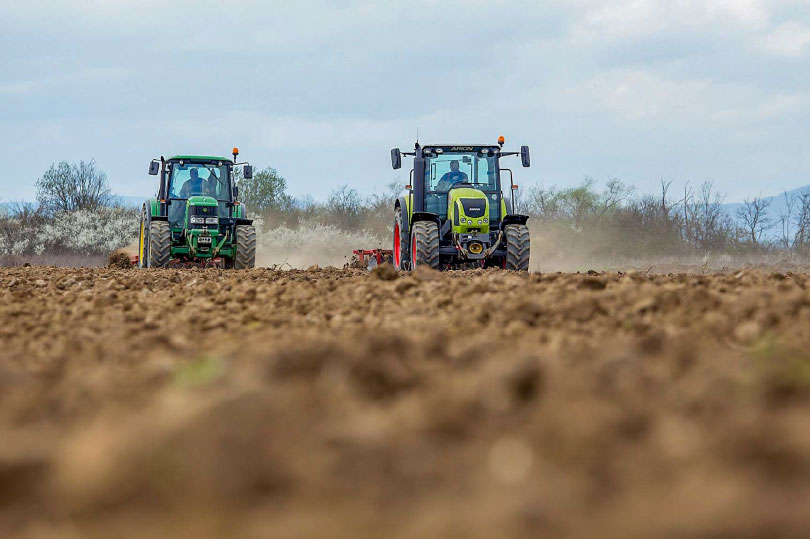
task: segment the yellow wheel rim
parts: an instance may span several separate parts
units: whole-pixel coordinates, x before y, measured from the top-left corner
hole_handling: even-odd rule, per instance
[[[142,268],[145,265],[143,260],[144,256],[144,250],[145,240],[144,236],[145,226],[142,218],[140,229],[139,252],[139,264]]]

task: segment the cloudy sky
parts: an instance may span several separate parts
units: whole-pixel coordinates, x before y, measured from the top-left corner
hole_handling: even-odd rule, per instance
[[[335,186],[347,183],[370,193],[397,176],[390,168],[389,148],[412,146],[418,128],[422,142],[493,142],[502,133],[511,149],[526,143],[532,147],[533,168],[517,172],[518,183],[577,184],[585,177],[619,177],[643,192],[654,190],[662,177],[679,183],[712,180],[734,200],[810,184],[810,0],[682,0],[554,1],[412,0],[408,2],[315,1],[57,0],[34,0],[0,5],[0,142],[0,200],[33,199],[35,179],[54,161],[95,158],[118,194],[150,196],[156,184],[146,173],[150,158],[178,153],[227,154],[235,144],[256,167],[275,166],[288,180],[291,193],[324,199]]]

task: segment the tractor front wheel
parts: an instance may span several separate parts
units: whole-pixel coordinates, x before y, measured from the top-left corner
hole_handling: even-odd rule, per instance
[[[435,222],[425,221],[416,222],[412,227],[412,232],[410,240],[411,264],[411,269],[415,269],[419,266],[426,266],[437,270],[439,266],[439,233],[438,226]]]
[[[171,252],[171,231],[169,223],[165,221],[152,221],[149,226],[148,245],[149,253],[147,263],[149,267],[156,267],[161,268],[167,266],[170,260]]]
[[[530,255],[530,234],[527,226],[523,225],[508,225],[504,227],[507,244],[506,247],[507,252],[505,269],[517,271],[528,271]]]
[[[236,254],[234,260],[234,269],[250,269],[255,267],[256,243],[256,236],[255,227],[251,225],[238,225],[236,228]]]

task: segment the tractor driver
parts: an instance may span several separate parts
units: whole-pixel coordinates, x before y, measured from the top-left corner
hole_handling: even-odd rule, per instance
[[[468,176],[466,173],[459,171],[460,165],[459,160],[452,160],[450,163],[450,172],[443,175],[437,185],[437,190],[446,191],[450,189],[456,183],[468,182]]]
[[[202,195],[204,184],[203,180],[199,176],[198,168],[190,168],[190,179],[185,182],[181,188],[179,197],[185,199],[189,198],[189,196]]]

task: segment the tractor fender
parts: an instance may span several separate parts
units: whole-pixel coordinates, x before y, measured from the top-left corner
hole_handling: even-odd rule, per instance
[[[428,221],[435,222],[440,229],[441,227],[441,222],[439,217],[437,214],[429,212],[414,212],[411,217],[411,223],[414,224],[421,221]]]
[[[144,206],[144,212],[147,214],[149,222],[154,221],[167,221],[169,216],[165,215],[161,215],[161,205],[157,199],[150,199]],[[146,212],[146,204],[149,204],[149,210],[150,211]]]
[[[505,226],[514,224],[521,225],[525,225],[529,217],[524,215],[511,214],[513,215],[505,215],[501,221],[499,226],[500,230],[503,230]]]
[[[232,213],[233,217],[237,219],[247,219],[247,213],[245,205],[241,203],[237,202],[238,203],[234,203]]]

